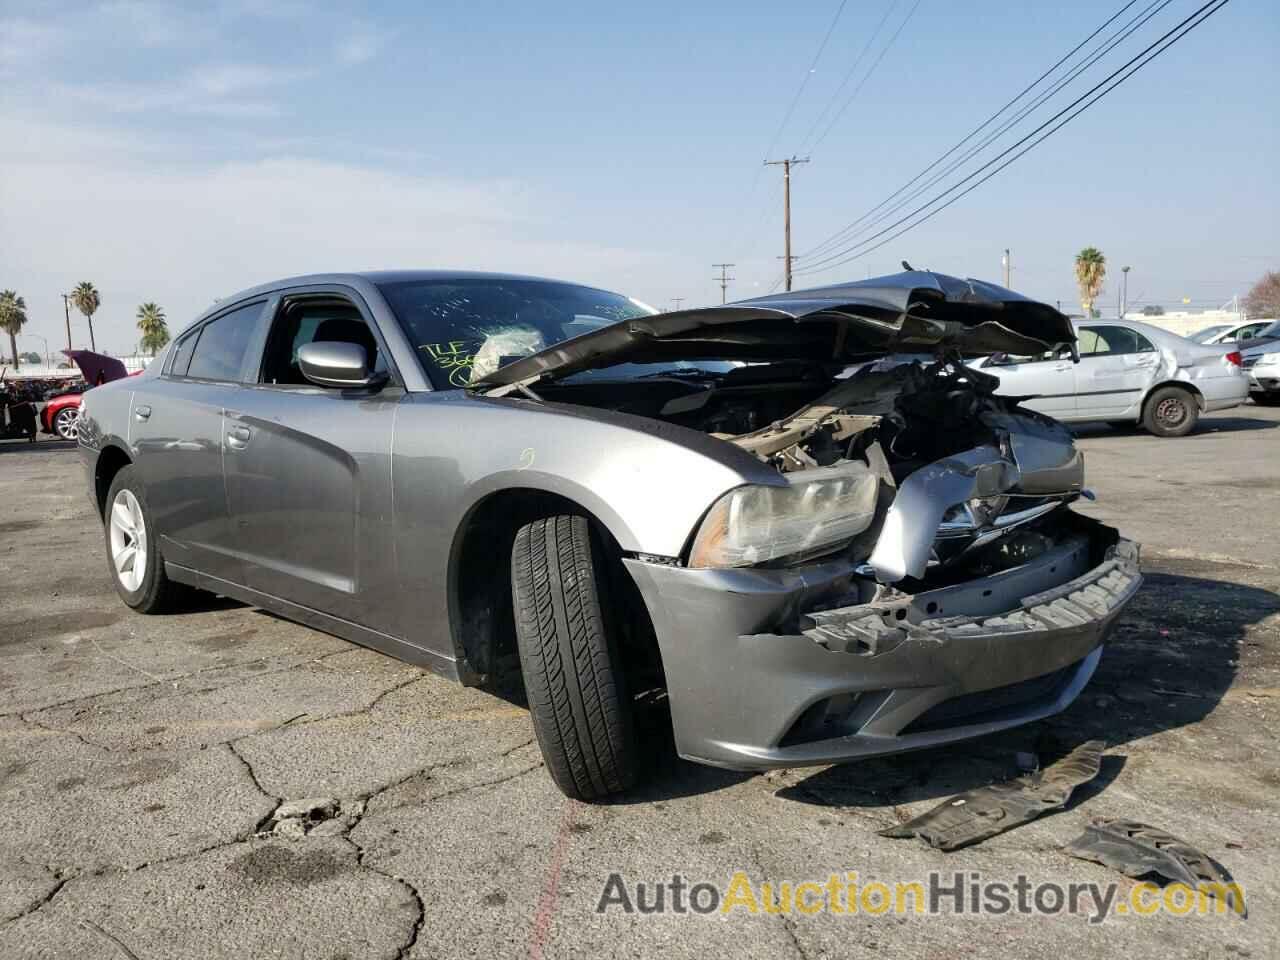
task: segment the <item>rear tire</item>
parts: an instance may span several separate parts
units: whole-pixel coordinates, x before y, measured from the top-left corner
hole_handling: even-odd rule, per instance
[[[1161,437],[1180,437],[1192,432],[1199,418],[1199,408],[1195,397],[1188,391],[1179,387],[1167,386],[1154,391],[1147,401],[1143,416],[1143,426],[1153,435]]]
[[[1255,393],[1250,395],[1256,404],[1266,406],[1275,406],[1280,405],[1280,393]]]
[[[79,411],[77,407],[64,407],[56,413],[52,424],[53,430],[61,439],[71,441],[77,440],[78,434],[78,421]]]
[[[116,475],[107,494],[104,521],[104,531],[107,563],[115,589],[127,606],[143,614],[163,613],[176,607],[191,593],[187,587],[170,581],[164,570],[164,562],[146,498],[145,491],[133,466],[124,466]]]
[[[562,792],[572,798],[589,801],[626,790],[636,781],[636,763],[632,712],[615,637],[608,621],[607,573],[602,566],[603,552],[585,517],[561,515],[537,520],[519,528],[512,551],[512,587],[518,648],[534,730],[550,775]]]

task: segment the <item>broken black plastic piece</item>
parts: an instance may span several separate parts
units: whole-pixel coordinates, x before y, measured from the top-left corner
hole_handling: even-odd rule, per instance
[[[1086,742],[1061,759],[1038,772],[959,794],[909,822],[879,831],[879,835],[892,838],[919,837],[937,850],[950,851],[977,843],[1064,807],[1075,788],[1093,779],[1100,771],[1104,742],[1095,740]]]
[[[1115,819],[1093,821],[1083,835],[1066,846],[1063,851],[1074,857],[1108,866],[1131,878],[1159,881],[1163,885],[1181,883],[1192,889],[1224,901],[1239,917],[1247,916],[1242,892],[1223,867],[1202,851],[1161,830],[1135,821]]]

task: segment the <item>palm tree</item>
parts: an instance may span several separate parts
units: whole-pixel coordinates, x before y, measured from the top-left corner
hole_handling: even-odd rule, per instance
[[[1077,254],[1074,264],[1076,278],[1085,318],[1094,316],[1093,305],[1102,290],[1106,272],[1106,261],[1102,252],[1093,247],[1086,247]]]
[[[91,343],[91,349],[97,352],[92,323],[92,316],[100,306],[101,300],[98,292],[92,283],[86,281],[77,285],[71,295],[72,301],[88,321]]]
[[[144,350],[149,350],[153,357],[157,351],[168,343],[170,339],[164,312],[160,306],[153,302],[147,302],[139,306],[137,313],[137,327],[142,334],[141,345]]]
[[[27,319],[24,299],[12,290],[4,290],[0,295],[0,328],[6,331],[9,336],[15,369],[19,368],[20,360],[16,344],[16,338]]]

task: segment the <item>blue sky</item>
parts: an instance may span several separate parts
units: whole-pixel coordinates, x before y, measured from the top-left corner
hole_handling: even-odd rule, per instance
[[[0,2],[0,283],[25,295],[33,332],[63,343],[60,292],[87,278],[102,291],[98,342],[117,352],[133,346],[136,304],[155,299],[178,329],[216,298],[273,277],[320,270],[412,266],[504,269],[581,280],[632,294],[657,306],[718,301],[711,263],[734,261],[731,298],[763,294],[777,279],[781,249],[780,173],[760,165],[839,5],[839,0],[781,5],[756,1],[646,4],[445,2],[348,5],[290,0],[223,0],[187,5],[131,0],[83,4]],[[1280,12],[1272,0],[1237,0],[1057,135],[925,225],[852,263],[797,279],[797,287],[895,271],[900,262],[999,281],[1002,248],[1012,248],[1016,290],[1074,307],[1071,255],[1084,245],[1099,246],[1114,267],[1131,264],[1130,298],[1211,306],[1240,293],[1266,268],[1280,269],[1276,50],[1280,45]],[[849,0],[773,152],[810,151],[813,160],[794,173],[795,250],[802,253],[880,201],[986,117],[1122,5],[1122,0],[1054,5],[924,0],[854,99],[847,98],[915,0]],[[1177,0],[1102,64],[1117,65],[1199,4]],[[886,25],[840,95],[841,82],[882,19]]]

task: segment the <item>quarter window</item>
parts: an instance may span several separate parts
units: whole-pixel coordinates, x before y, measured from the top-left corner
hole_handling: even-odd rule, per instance
[[[262,311],[262,303],[256,303],[235,310],[205,324],[200,333],[186,373],[187,377],[223,381],[238,381],[249,344]]]
[[[1106,326],[1079,328],[1078,335],[1079,350],[1082,357],[1107,354],[1114,355],[1153,352],[1155,348],[1150,341],[1136,331],[1125,327]]]
[[[186,375],[191,356],[200,333],[198,329],[179,340],[174,349],[173,356],[169,366],[169,375],[181,377]]]

